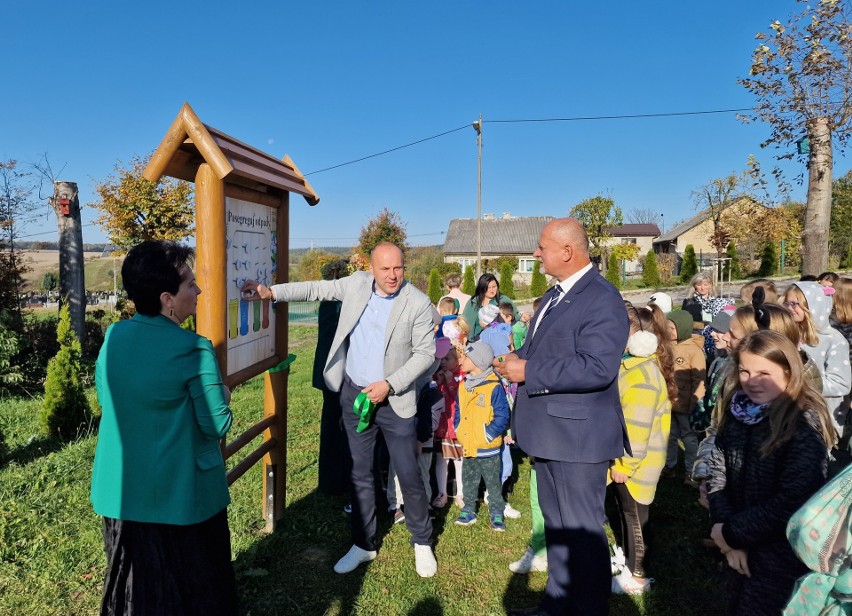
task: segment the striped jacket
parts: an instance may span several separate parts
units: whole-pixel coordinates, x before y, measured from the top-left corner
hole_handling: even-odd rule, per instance
[[[618,378],[620,398],[633,455],[616,459],[612,468],[629,476],[626,485],[632,497],[639,503],[647,505],[653,501],[658,480],[665,461],[671,418],[671,408],[666,383],[656,361],[656,355],[645,357],[636,357],[629,355],[623,359]]]

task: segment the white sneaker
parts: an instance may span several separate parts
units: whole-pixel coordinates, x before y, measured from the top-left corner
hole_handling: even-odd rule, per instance
[[[629,570],[625,568],[621,573],[613,577],[611,590],[613,594],[619,594],[638,595],[650,590],[654,578],[646,578],[644,582],[639,582],[634,578]]]
[[[617,545],[610,545],[611,557],[611,573],[614,577],[626,569],[626,557],[621,547]]]
[[[414,544],[415,564],[416,571],[419,576],[425,578],[434,576],[437,571],[437,563],[433,552],[431,546],[428,545]]]
[[[504,509],[504,517],[511,519],[517,519],[521,518],[521,512],[514,508],[507,502]]]
[[[547,572],[547,557],[536,556],[532,548],[528,548],[519,560],[509,564],[509,568],[513,573],[524,574],[532,572]]]
[[[367,551],[355,545],[353,545],[349,551],[334,565],[334,572],[341,574],[349,573],[355,569],[362,563],[371,561],[375,559],[377,555],[377,551]]]

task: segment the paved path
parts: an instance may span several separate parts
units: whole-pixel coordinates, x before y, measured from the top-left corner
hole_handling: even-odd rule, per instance
[[[649,289],[629,290],[621,292],[623,298],[639,306],[643,306],[647,304],[653,294],[660,291],[668,293],[672,298],[672,307],[679,307],[686,297],[687,285],[679,285],[679,286],[663,288],[657,290]],[[721,294],[726,297],[731,297],[739,301],[739,289],[750,280],[740,280],[725,284]],[[780,294],[791,283],[798,280],[798,276],[794,277],[773,278]],[[522,302],[517,305],[518,310],[532,312],[532,304],[528,302]]]

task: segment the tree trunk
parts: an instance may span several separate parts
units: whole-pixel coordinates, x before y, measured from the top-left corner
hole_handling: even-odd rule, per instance
[[[807,123],[808,136],[810,144],[808,192],[802,239],[803,248],[802,275],[818,275],[828,269],[828,252],[829,226],[831,211],[832,179],[832,153],[831,132],[828,125],[828,117],[812,118]]]
[[[72,326],[82,346],[85,342],[85,304],[84,261],[81,218],[77,184],[72,182],[55,181],[54,186],[54,194],[51,200],[51,204],[57,216],[59,254],[59,279],[60,301],[68,303]]]

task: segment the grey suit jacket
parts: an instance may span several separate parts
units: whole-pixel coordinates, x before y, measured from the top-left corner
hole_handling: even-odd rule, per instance
[[[435,351],[433,309],[428,297],[406,281],[402,286],[391,310],[384,339],[375,343],[384,345],[384,376],[396,392],[387,400],[397,415],[404,418],[413,417],[416,412],[415,381],[433,366]],[[340,391],[344,378],[349,336],[358,322],[372,294],[374,278],[369,272],[356,272],[350,276],[333,281],[315,281],[279,284],[271,287],[277,301],[320,301],[337,300],[342,302],[339,322],[323,372],[325,383],[332,391]]]

